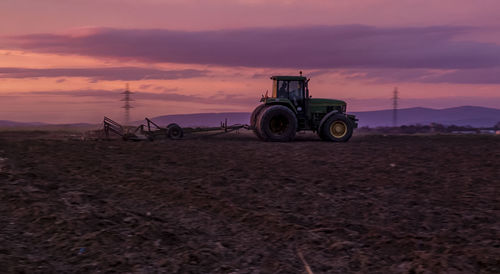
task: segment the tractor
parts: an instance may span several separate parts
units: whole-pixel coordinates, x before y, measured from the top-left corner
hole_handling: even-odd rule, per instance
[[[349,140],[353,133],[353,129],[357,127],[357,120],[355,116],[346,113],[346,102],[339,100],[313,98],[309,94],[308,84],[310,79],[302,76],[302,71],[299,76],[272,76],[273,83],[271,96],[263,95],[260,101],[262,103],[252,112],[250,120],[250,127],[260,139],[265,141],[284,142],[293,140],[297,131],[304,131],[309,130],[317,133],[322,140],[336,142],[345,142]]]

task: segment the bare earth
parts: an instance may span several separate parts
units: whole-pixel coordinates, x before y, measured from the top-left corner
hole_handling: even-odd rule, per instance
[[[0,272],[94,272],[99,271],[193,273],[305,273],[305,263],[316,273],[499,273],[500,267],[500,136],[355,136],[349,143],[327,143],[302,134],[294,143],[262,143],[250,134],[230,134],[217,137],[156,142],[88,141],[68,140],[46,132],[1,132],[0,138]]]

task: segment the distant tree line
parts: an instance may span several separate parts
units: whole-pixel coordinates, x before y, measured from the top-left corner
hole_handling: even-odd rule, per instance
[[[376,132],[385,133],[400,133],[405,134],[428,133],[443,133],[466,132],[475,132],[479,133],[485,130],[491,130],[495,131],[500,130],[500,122],[492,127],[488,128],[480,128],[469,126],[444,125],[437,123],[432,123],[429,125],[423,125],[419,124],[411,125],[404,125],[397,127],[378,127],[372,128],[365,126],[358,129],[359,132],[367,132],[378,133]]]

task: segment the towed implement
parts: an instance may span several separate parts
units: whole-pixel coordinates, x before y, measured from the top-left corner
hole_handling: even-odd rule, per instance
[[[182,128],[178,125],[174,123],[169,124],[167,127],[163,128],[159,126],[151,120],[149,118],[145,118],[146,122],[146,125],[142,124],[133,130],[129,130],[124,127],[118,123],[107,117],[104,117],[103,124],[103,128],[106,138],[110,139],[110,133],[120,136],[124,140],[129,141],[136,141],[149,140],[151,141],[159,139],[171,139],[175,140],[183,138],[183,132]]]
[[[226,133],[236,131],[240,129],[249,129],[248,125],[237,124],[228,126],[226,121],[221,123],[220,127],[202,128],[181,128],[177,123],[172,123],[163,128],[148,118],[145,118],[147,124],[142,124],[135,128],[125,127],[107,117],[104,117],[103,124],[103,132],[106,139],[110,139],[110,134],[116,135],[127,141],[142,141],[147,140],[152,141],[162,139],[178,140],[183,138],[185,131],[189,133],[201,132],[220,131],[216,133],[207,136],[212,136]]]

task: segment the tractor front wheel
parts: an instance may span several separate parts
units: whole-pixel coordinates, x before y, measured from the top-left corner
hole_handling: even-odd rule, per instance
[[[353,132],[353,126],[351,121],[347,117],[343,115],[337,114],[329,118],[322,126],[322,127],[318,133],[321,139],[329,141],[338,142],[344,142],[348,141],[351,137]]]
[[[285,142],[293,140],[295,136],[297,128],[297,120],[294,112],[287,107],[280,105],[272,105],[274,106],[269,106],[263,109],[258,116],[256,124],[258,135],[263,141]]]

